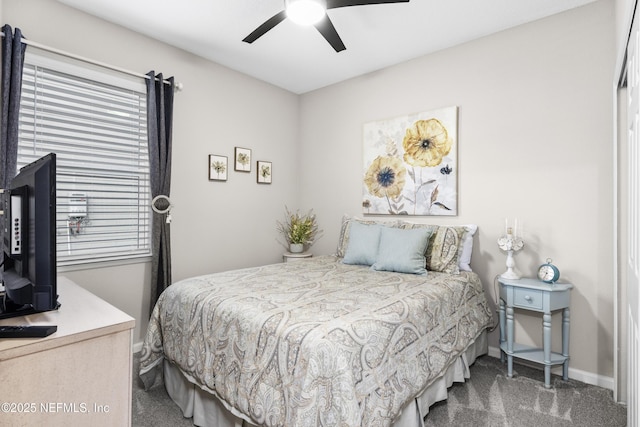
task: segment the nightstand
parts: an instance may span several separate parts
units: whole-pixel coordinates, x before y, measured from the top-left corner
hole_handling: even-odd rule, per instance
[[[285,252],[283,255],[283,262],[290,262],[312,257],[312,253],[308,252],[298,253]]]
[[[500,321],[500,340],[501,358],[503,362],[506,355],[508,367],[508,377],[512,377],[514,357],[542,364],[544,365],[545,387],[550,389],[550,370],[552,365],[563,364],[563,379],[568,380],[570,305],[570,291],[574,285],[567,283],[561,283],[549,284],[533,278],[513,279],[498,278],[500,285],[499,317]],[[537,348],[520,344],[514,343],[514,308],[539,312],[543,314],[543,348]],[[562,353],[551,352],[551,312],[562,309]]]

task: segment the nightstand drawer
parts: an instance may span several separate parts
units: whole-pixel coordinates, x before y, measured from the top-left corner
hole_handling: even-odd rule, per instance
[[[514,288],[514,300],[513,302],[514,306],[530,309],[537,309],[541,310],[543,307],[543,291],[523,288]]]

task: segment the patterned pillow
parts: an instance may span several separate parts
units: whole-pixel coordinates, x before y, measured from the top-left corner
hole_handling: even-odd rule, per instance
[[[433,271],[442,272],[452,274],[460,274],[459,263],[459,258],[463,247],[462,243],[463,237],[467,231],[465,227],[457,226],[440,226],[436,232],[431,237],[427,251],[427,269]]]
[[[424,224],[404,222],[402,227],[411,229],[416,228],[426,228],[432,232],[426,254],[426,266],[427,270],[452,274],[460,274],[459,261],[463,248],[463,239],[468,233],[467,227],[463,226],[441,226],[429,224]]]
[[[347,249],[349,240],[349,230],[352,222],[356,222],[369,225],[377,224],[389,227],[399,228],[402,224],[398,221],[387,221],[362,219],[345,214],[342,219],[342,223],[338,243],[336,254],[337,257],[343,258]]]
[[[404,222],[404,220],[401,224],[401,228],[408,229],[426,229],[430,231],[431,231],[432,235],[431,237],[433,238],[434,232],[435,234],[440,226],[431,224],[414,223],[408,222]]]

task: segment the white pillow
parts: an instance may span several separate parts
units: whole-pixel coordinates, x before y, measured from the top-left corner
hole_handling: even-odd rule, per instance
[[[473,237],[477,230],[478,226],[474,224],[468,224],[463,226],[468,230],[463,237],[461,252],[459,256],[459,269],[465,271],[472,271],[470,265],[472,253],[473,245]]]

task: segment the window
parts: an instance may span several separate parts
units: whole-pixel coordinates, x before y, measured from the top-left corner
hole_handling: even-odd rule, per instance
[[[59,266],[146,256],[150,256],[150,192],[146,113],[146,89],[143,79],[130,80],[81,63],[71,63],[44,55],[30,54],[28,49],[25,60],[22,89],[18,151],[18,168],[50,152],[57,154],[57,254]]]

